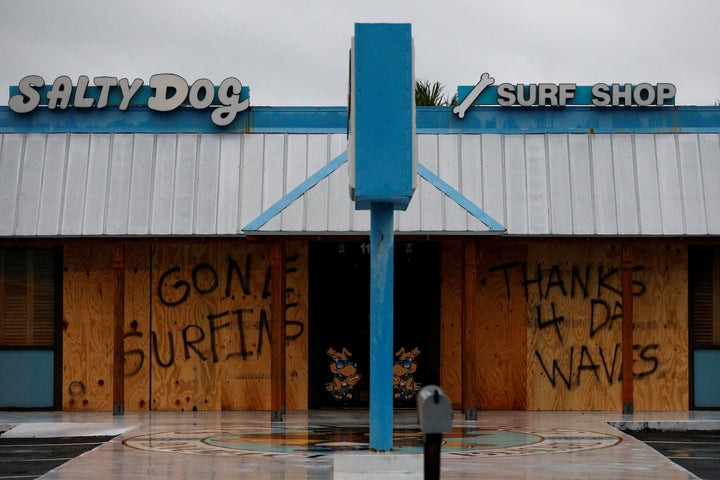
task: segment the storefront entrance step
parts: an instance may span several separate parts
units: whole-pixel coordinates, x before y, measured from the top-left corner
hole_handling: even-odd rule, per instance
[[[414,480],[423,478],[423,456],[419,454],[409,454],[362,452],[334,454],[334,479],[353,480],[367,480],[375,478],[381,478],[391,480]]]

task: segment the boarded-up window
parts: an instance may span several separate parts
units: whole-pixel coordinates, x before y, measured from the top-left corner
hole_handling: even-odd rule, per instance
[[[692,338],[694,347],[720,347],[720,248],[714,247],[698,247],[690,250],[690,311],[692,318]]]
[[[0,249],[0,346],[54,346],[55,306],[55,275],[54,256],[51,250]]]

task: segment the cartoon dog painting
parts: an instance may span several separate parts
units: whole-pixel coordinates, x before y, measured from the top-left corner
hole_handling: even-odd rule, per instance
[[[326,354],[332,358],[331,362],[329,363],[330,369],[333,374],[333,380],[325,385],[325,389],[332,394],[337,401],[346,401],[353,399],[353,391],[354,385],[358,383],[363,375],[357,373],[357,363],[348,359],[353,355],[343,346],[341,353],[330,347]]]
[[[414,376],[418,365],[416,359],[420,354],[420,350],[416,347],[410,351],[406,352],[403,346],[395,354],[396,360],[393,365],[393,380],[394,398],[398,400],[405,401],[412,400],[421,388],[421,385],[415,381]]]

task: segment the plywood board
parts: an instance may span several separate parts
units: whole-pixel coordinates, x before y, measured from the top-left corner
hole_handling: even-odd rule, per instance
[[[236,242],[149,245],[145,243],[131,243],[126,246],[125,271],[125,407],[126,411],[161,410],[179,410],[235,408],[265,408],[266,399],[260,399],[264,390],[254,390],[250,398],[234,398],[236,379],[247,385],[269,381],[269,356],[271,349],[269,276],[264,243]],[[112,344],[115,274],[112,268],[112,244],[70,245],[65,254],[64,311],[64,409],[112,410]],[[288,242],[286,347],[287,351],[287,400],[289,409],[307,409],[307,242]]]
[[[528,375],[528,408],[540,410],[621,410],[621,386],[619,377],[621,368],[621,317],[622,309],[620,249],[618,245],[594,243],[572,245],[546,242],[530,245],[527,263],[522,266],[522,281],[515,287],[525,294],[527,301],[528,349],[527,353]]]
[[[521,289],[517,287],[522,281],[520,265],[527,259],[527,248],[523,246],[502,246],[496,242],[480,242],[478,252],[478,278],[476,308],[476,317],[474,321],[475,340],[481,344],[476,349],[476,356],[470,364],[474,369],[478,379],[477,395],[479,408],[486,410],[521,410],[526,408],[527,403],[526,380],[526,335],[525,298]]]
[[[208,409],[235,408],[243,405],[258,404],[257,400],[233,399],[221,390],[235,383],[226,380],[265,380],[270,378],[270,313],[269,270],[266,245],[248,242],[230,244],[161,245],[156,247],[153,262],[153,361],[153,409]],[[288,409],[307,409],[307,242],[288,242],[286,264],[286,337],[287,371],[286,381]]]
[[[271,406],[271,382],[269,377],[267,378],[256,378],[246,379],[238,378],[226,379],[223,381],[222,394],[222,410],[270,410]]]
[[[444,240],[441,244],[441,286],[440,301],[441,305],[440,332],[440,385],[451,400],[454,409],[462,409],[462,304],[463,244],[462,240]]]
[[[125,363],[124,367],[125,383],[125,411],[148,411],[150,406],[150,363],[151,359],[150,308],[151,283],[150,278],[150,245],[133,243],[125,246],[125,318],[124,341]]]
[[[112,411],[113,350],[115,273],[112,268],[112,245],[71,244],[64,247],[63,264],[63,389],[62,410],[103,411]]]
[[[585,245],[538,244],[532,246],[524,281],[528,289],[528,376],[530,409],[567,410],[622,410],[621,342],[622,306],[620,244],[593,243]],[[688,408],[687,248],[679,244],[635,244],[633,267],[633,385],[635,410],[683,410]]]
[[[674,243],[634,246],[635,270],[634,275],[635,291],[634,304],[634,406],[636,411],[651,410],[687,410],[689,406],[688,297],[688,280],[687,271],[688,253],[686,243]]]
[[[308,406],[308,243],[304,241],[287,241],[286,246],[286,350],[286,376],[287,410],[307,410]]]
[[[202,243],[179,245],[162,244],[153,248],[152,329],[153,333],[152,406],[153,410],[220,410],[222,406],[222,389],[226,379],[252,379],[269,378],[270,358],[269,316],[270,304],[267,253],[264,245],[240,241],[234,244]]]

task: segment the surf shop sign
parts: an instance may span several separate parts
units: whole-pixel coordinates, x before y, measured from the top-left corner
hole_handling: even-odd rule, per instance
[[[505,107],[519,106],[528,107],[544,106],[559,107],[578,105],[590,105],[598,107],[629,107],[633,106],[644,107],[659,107],[675,104],[676,87],[670,83],[609,84],[599,83],[589,86],[581,86],[571,83],[555,84],[551,83],[523,84],[502,83],[495,86],[495,79],[485,72],[475,86],[458,86],[458,98],[463,100],[452,110],[459,118],[463,118],[467,110],[474,105],[493,105]]]
[[[39,107],[45,107],[51,110],[65,110],[69,108],[88,109],[103,109],[114,106],[123,111],[132,106],[143,106],[156,111],[167,112],[183,107],[187,107],[199,110],[212,109],[211,119],[214,124],[220,126],[227,126],[235,120],[237,114],[249,108],[249,88],[244,86],[237,78],[229,77],[216,86],[210,80],[202,78],[190,84],[181,76],[170,73],[152,75],[147,86],[142,79],[132,80],[107,76],[98,76],[93,78],[93,86],[87,76],[79,76],[75,85],[69,76],[59,76],[48,86],[40,75],[30,75],[22,78],[17,86],[11,86],[8,105],[11,110],[18,113],[29,113]]]

